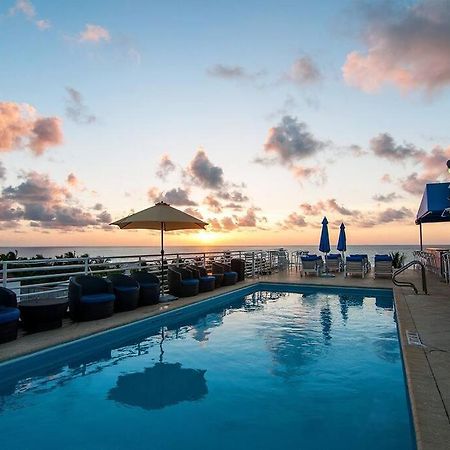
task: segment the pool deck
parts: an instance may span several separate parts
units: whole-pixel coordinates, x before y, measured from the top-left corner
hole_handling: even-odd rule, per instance
[[[180,299],[174,302],[142,307],[136,310],[117,314],[107,319],[88,322],[74,323],[66,318],[62,328],[28,335],[20,332],[19,337],[16,341],[0,345],[0,362],[38,351],[56,345],[130,323],[243,287],[266,281],[281,283],[294,283],[314,285],[368,288],[393,288],[399,327],[399,331],[416,434],[417,446],[419,450],[448,450],[450,446],[450,287],[432,275],[428,275],[428,283],[429,295],[414,295],[411,289],[394,287],[390,279],[376,279],[370,274],[363,279],[359,277],[346,278],[340,273],[334,278],[323,278],[311,276],[301,278],[298,272],[292,270],[241,282],[234,286],[221,288],[209,293],[200,294],[194,297]],[[420,286],[419,273],[409,269],[400,279],[409,280]]]

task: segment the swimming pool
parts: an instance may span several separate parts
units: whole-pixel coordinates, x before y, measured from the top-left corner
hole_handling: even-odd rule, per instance
[[[312,287],[263,283],[184,308],[0,365],[0,435],[3,448],[45,449],[96,449],[149,448],[165,450],[216,449],[409,449],[415,448],[394,313],[391,291]]]

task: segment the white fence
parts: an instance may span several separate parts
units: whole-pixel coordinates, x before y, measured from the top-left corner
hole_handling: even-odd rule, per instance
[[[3,261],[0,282],[3,287],[7,287],[15,291],[19,300],[33,298],[60,298],[67,297],[67,290],[70,276],[86,274],[101,276],[106,276],[113,273],[123,273],[128,274],[135,270],[145,269],[162,279],[161,260],[161,254],[148,254],[146,255],[127,255],[107,257],[87,257],[44,259],[34,259]],[[182,265],[192,263],[203,265],[209,271],[213,262],[229,262],[233,258],[238,258],[245,261],[245,278],[253,278],[287,269],[290,265],[288,252],[277,250],[272,251],[254,250],[252,251],[237,251],[190,253],[165,253],[163,266],[164,276],[164,282],[163,291],[167,291],[167,267],[172,264]]]

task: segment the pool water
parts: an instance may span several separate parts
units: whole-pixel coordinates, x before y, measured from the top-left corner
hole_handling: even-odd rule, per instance
[[[227,305],[217,305],[211,300],[208,312],[194,313],[185,307],[185,313],[167,317],[160,323],[148,321],[147,331],[136,336],[132,325],[123,329],[101,345],[92,345],[87,338],[81,348],[45,354],[43,367],[22,360],[15,372],[12,365],[0,365],[0,436],[2,448],[37,449],[232,449],[347,449],[415,449],[391,292],[337,289],[282,288],[296,292],[275,292],[276,287],[267,285],[267,290],[254,292],[244,296],[229,296]]]

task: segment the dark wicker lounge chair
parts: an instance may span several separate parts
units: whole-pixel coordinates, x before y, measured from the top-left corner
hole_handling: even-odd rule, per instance
[[[70,278],[69,285],[69,308],[72,319],[76,321],[81,321],[94,320],[108,317],[112,315],[114,311],[115,296],[113,292],[113,287],[111,282],[105,279],[88,275],[78,275]]]
[[[222,285],[224,286],[235,285],[238,279],[238,275],[236,272],[232,271],[230,265],[224,263],[220,263],[214,262],[212,265],[213,276],[215,274],[222,274],[223,276],[223,280]]]
[[[231,270],[237,273],[238,275],[238,281],[244,281],[245,277],[245,260],[237,258],[235,258],[230,261]]]
[[[199,280],[199,292],[206,292],[211,291],[215,289],[215,283],[216,279],[213,275],[208,275],[206,269],[200,266],[188,266],[188,269],[192,271],[193,277]]]
[[[199,292],[199,280],[194,277],[192,271],[188,269],[179,267],[169,267],[168,272],[168,276],[169,290],[170,294],[180,297],[185,297],[197,295]]]
[[[110,275],[109,278],[112,283],[115,296],[115,311],[127,311],[132,310],[137,308],[139,302],[139,298],[140,288],[139,283],[134,279],[128,276],[121,274]]]
[[[143,306],[148,305],[155,304],[159,302],[160,294],[160,282],[157,276],[148,272],[144,270],[142,270],[132,274],[131,277],[139,283],[140,289],[139,302],[139,306]]]
[[[0,343],[11,341],[17,339],[18,323],[20,315],[20,311],[17,307],[17,303],[16,294],[9,289],[0,287]]]

